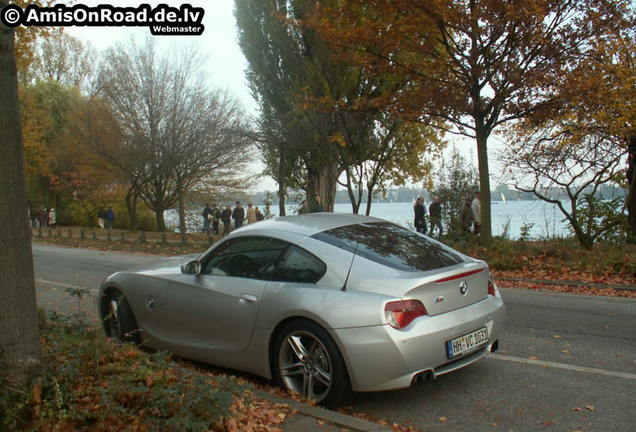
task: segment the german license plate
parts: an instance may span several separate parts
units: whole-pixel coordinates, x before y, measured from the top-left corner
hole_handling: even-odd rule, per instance
[[[450,359],[457,356],[470,352],[487,343],[488,341],[488,331],[486,326],[480,329],[470,333],[448,341],[446,341],[448,358]]]

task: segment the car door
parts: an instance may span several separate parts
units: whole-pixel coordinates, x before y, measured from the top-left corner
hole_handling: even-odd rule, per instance
[[[242,350],[247,348],[251,340],[261,299],[266,284],[273,274],[276,262],[288,246],[285,242],[267,237],[243,237],[227,241],[203,258],[201,275],[191,275],[181,274],[168,283],[167,304],[167,320],[172,342],[181,345],[203,348],[223,350]]]

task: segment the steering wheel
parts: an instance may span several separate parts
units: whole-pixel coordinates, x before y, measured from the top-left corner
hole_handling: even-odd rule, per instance
[[[249,257],[245,255],[234,255],[228,259],[226,268],[226,272],[231,276],[245,277],[250,275],[252,270],[254,266],[254,261]]]

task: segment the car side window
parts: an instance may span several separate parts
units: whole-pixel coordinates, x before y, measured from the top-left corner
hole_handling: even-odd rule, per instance
[[[326,265],[320,260],[308,252],[296,246],[291,246],[279,262],[275,273],[273,279],[282,282],[298,282],[315,283],[323,276],[326,271]]]
[[[288,247],[288,243],[276,239],[265,237],[249,237],[235,239],[228,241],[212,252],[204,266],[203,274],[222,276],[240,277],[266,280],[270,280],[274,272],[276,263]]]

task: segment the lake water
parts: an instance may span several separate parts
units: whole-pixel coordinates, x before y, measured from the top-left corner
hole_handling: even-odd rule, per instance
[[[541,201],[510,201],[505,203],[497,201],[491,205],[493,235],[500,236],[507,230],[507,234],[510,239],[518,239],[521,235],[521,228],[526,224],[534,224],[529,232],[531,238],[558,237],[564,237],[568,235],[567,222],[563,222],[564,217],[555,205]],[[370,215],[376,217],[388,220],[403,226],[412,228],[414,215],[412,203],[374,203],[371,207]],[[334,213],[352,213],[351,204],[335,204]],[[295,213],[297,205],[286,206],[288,216]],[[366,207],[362,206],[360,213],[364,213]],[[426,202],[427,209],[431,202]],[[277,211],[277,206],[271,209]]]

